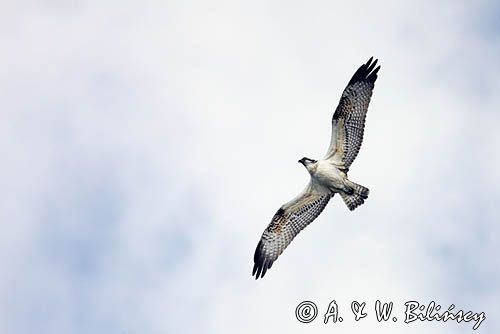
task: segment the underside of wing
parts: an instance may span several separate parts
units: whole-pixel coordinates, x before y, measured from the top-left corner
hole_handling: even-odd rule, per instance
[[[348,169],[356,157],[360,149],[363,139],[365,120],[374,86],[380,66],[376,67],[377,60],[373,61],[371,57],[367,63],[362,65],[355,73],[349,82],[342,95],[339,103],[332,118],[332,133],[330,145],[325,158],[330,160],[336,164]]]
[[[263,233],[255,251],[254,258],[254,265],[252,275],[255,275],[256,279],[264,276],[267,271],[278,257],[291,242],[297,234],[314,220],[324,209],[333,195],[329,193],[323,193],[312,191],[309,186],[304,192],[295,199],[281,207],[273,217],[271,222]]]

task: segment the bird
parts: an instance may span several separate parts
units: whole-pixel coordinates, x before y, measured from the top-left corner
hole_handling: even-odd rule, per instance
[[[300,194],[279,208],[264,231],[254,253],[254,263],[252,274],[256,279],[263,278],[267,271],[300,231],[316,219],[326,207],[332,197],[337,193],[341,196],[348,209],[352,211],[365,202],[369,194],[369,189],[348,179],[347,172],[358,154],[363,140],[365,121],[374,86],[381,66],[376,67],[378,60],[372,57],[357,69],[344,90],[332,118],[332,127],[330,143],[326,154],[323,159],[319,160],[304,157],[297,162],[304,166],[310,175],[309,183]]]

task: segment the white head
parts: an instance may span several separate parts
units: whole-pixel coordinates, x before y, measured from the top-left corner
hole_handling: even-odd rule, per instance
[[[312,159],[305,157],[304,157],[298,161],[299,163],[303,164],[306,169],[307,169],[309,173],[313,173],[315,171],[317,164],[317,160]]]

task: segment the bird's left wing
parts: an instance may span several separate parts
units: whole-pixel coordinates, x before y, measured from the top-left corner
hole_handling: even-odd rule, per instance
[[[332,120],[332,132],[330,145],[325,158],[346,169],[348,169],[356,157],[360,149],[363,139],[364,129],[366,116],[377,76],[380,66],[376,67],[377,60],[372,62],[373,58],[370,58],[367,63],[360,66],[349,82],[342,95],[339,103],[334,113]]]
[[[297,234],[314,220],[323,211],[333,194],[326,191],[314,189],[311,182],[308,187],[297,197],[280,208],[273,217],[271,222],[263,233],[261,238],[256,248],[254,256],[254,265],[252,275],[255,275],[256,279],[264,276],[266,272],[277,258],[291,242]]]

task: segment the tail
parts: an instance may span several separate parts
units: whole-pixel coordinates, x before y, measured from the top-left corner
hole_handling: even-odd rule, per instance
[[[352,211],[359,206],[364,203],[365,199],[367,199],[369,194],[369,189],[365,187],[355,183],[347,180],[347,185],[354,191],[350,195],[346,193],[340,193],[341,196],[348,208]]]

